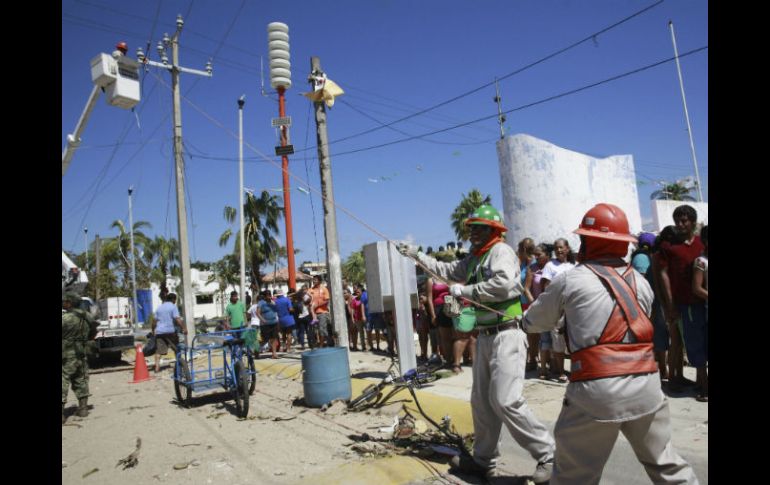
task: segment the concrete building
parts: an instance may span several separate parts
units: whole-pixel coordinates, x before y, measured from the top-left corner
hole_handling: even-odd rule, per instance
[[[633,157],[629,155],[616,155],[605,158],[598,158],[559,147],[548,142],[525,134],[516,134],[497,141],[497,147],[505,223],[510,230],[506,240],[515,250],[518,241],[525,237],[532,237],[536,243],[553,241],[560,237],[566,238],[574,249],[579,248],[579,237],[572,233],[578,226],[585,212],[599,202],[611,203],[623,209],[627,215],[632,233],[639,233],[642,228]]]
[[[688,205],[692,207],[696,210],[698,224],[708,225],[708,203],[704,202],[678,201],[668,200],[651,200],[653,224],[652,230],[659,233],[664,227],[674,224],[673,217],[673,213],[676,208],[682,205]]]

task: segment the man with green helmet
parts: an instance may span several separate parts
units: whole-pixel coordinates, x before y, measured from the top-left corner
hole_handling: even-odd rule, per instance
[[[87,402],[89,394],[88,379],[88,369],[86,353],[86,347],[87,341],[95,337],[98,324],[87,312],[77,308],[81,300],[80,296],[72,292],[62,294],[62,306],[63,310],[62,317],[62,425],[65,421],[64,410],[70,386],[78,399],[78,409],[76,414],[81,417],[88,416]]]
[[[451,460],[454,469],[493,478],[499,453],[500,432],[504,424],[516,442],[530,453],[538,464],[532,478],[535,483],[546,483],[550,478],[553,466],[555,441],[544,425],[539,422],[527,405],[522,393],[527,353],[527,337],[520,327],[521,303],[520,265],[514,250],[505,243],[502,236],[507,231],[500,213],[490,205],[482,205],[464,223],[470,227],[471,254],[462,260],[449,263],[439,261],[418,251],[414,246],[400,244],[399,249],[402,254],[412,257],[445,280],[465,282],[449,286],[451,294],[463,302],[480,303],[467,308],[463,313],[475,312],[476,327],[479,331],[476,354],[473,364],[473,385],[471,399],[475,436],[473,458],[459,455]]]

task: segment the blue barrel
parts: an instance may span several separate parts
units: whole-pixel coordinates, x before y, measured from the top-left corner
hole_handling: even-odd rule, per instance
[[[306,405],[312,407],[320,407],[336,399],[350,400],[352,394],[350,372],[348,358],[348,349],[344,347],[330,347],[318,349],[303,353],[301,357],[302,361],[304,396]]]

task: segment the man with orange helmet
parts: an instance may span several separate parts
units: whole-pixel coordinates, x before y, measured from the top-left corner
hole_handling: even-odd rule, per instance
[[[412,257],[446,280],[461,281],[465,284],[451,284],[450,291],[454,297],[480,303],[484,306],[470,307],[478,330],[476,357],[473,362],[473,382],[471,402],[475,436],[473,456],[456,456],[451,461],[452,467],[461,471],[489,477],[495,476],[503,423],[516,442],[538,462],[532,478],[535,484],[545,483],[550,479],[553,467],[554,441],[547,428],[534,416],[522,394],[527,356],[527,337],[520,327],[521,305],[520,296],[523,291],[520,280],[520,265],[515,251],[501,237],[507,229],[499,212],[491,205],[481,205],[464,223],[470,227],[471,255],[459,261],[441,262],[421,253],[413,246],[402,245],[398,249],[404,254]]]
[[[629,243],[637,240],[630,233],[626,216],[620,208],[611,204],[599,203],[587,212],[575,233],[581,235],[580,266],[557,276],[529,308],[523,319],[523,328],[528,332],[542,332],[554,329],[563,314],[566,318],[566,332],[571,354],[571,374],[561,412],[555,427],[556,453],[552,485],[574,484],[579,485],[599,483],[603,469],[620,431],[627,439],[653,483],[698,484],[693,470],[672,448],[668,400],[661,390],[659,373],[653,353],[653,328],[648,316],[653,302],[653,293],[647,280],[622,259],[627,255]]]

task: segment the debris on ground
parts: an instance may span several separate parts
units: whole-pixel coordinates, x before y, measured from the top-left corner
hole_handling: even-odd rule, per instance
[[[337,399],[321,406],[320,411],[331,415],[335,415],[340,414],[347,411],[347,404],[345,400]]]
[[[116,467],[122,465],[124,470],[128,468],[136,466],[138,463],[138,456],[141,446],[141,438],[137,438],[136,443],[136,449],[130,454],[125,458],[122,459],[117,462]]]
[[[82,475],[82,478],[85,478],[89,476],[94,473],[98,472],[99,470],[99,468],[94,468]]]
[[[195,446],[199,446],[202,444],[200,443],[194,443],[184,444],[180,444],[173,442],[168,442],[168,444],[173,445],[180,447]]]
[[[182,470],[188,468],[189,466],[193,466],[195,467],[200,465],[200,462],[196,459],[194,459],[188,462],[176,463],[178,464],[173,465],[173,469],[176,470]]]

